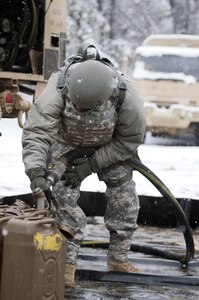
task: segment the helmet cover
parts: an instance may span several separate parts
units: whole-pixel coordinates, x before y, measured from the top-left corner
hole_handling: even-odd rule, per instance
[[[99,105],[110,98],[117,85],[116,74],[110,67],[101,62],[96,60],[91,59],[81,63],[75,64],[73,69],[71,69],[69,75],[66,80],[66,86],[67,84],[69,98],[75,106],[82,107],[82,108],[89,109],[93,108],[97,105]]]

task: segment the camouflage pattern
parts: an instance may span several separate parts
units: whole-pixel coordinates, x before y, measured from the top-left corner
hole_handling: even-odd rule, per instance
[[[64,142],[73,147],[82,146],[87,146],[98,147],[110,141],[112,137],[116,122],[115,104],[116,100],[108,100],[101,105],[99,105],[92,110],[89,114],[77,112],[74,106],[71,101],[67,98],[64,113],[64,117],[66,117],[61,120],[61,124],[59,132],[59,136],[61,136]]]
[[[60,225],[59,227],[64,230],[64,225],[68,225],[72,227],[77,231],[73,239],[68,241],[67,258],[67,263],[75,264],[77,259],[78,249],[79,251],[80,244],[84,237],[82,231],[85,226],[87,221],[86,216],[81,208],[77,204],[80,194],[80,188],[71,189],[70,186],[65,186],[65,181],[63,180],[56,184],[53,188],[53,192],[58,202],[61,210],[57,213],[56,218]],[[52,147],[52,162],[54,162],[63,154],[73,149],[72,147],[66,146],[61,143],[55,143]]]
[[[110,233],[110,242],[108,254],[108,259],[117,261],[122,262],[126,262],[128,259],[128,252],[130,248],[132,240],[132,236],[137,227],[137,219],[139,208],[139,200],[137,194],[135,190],[135,183],[131,180],[124,183],[118,187],[111,188],[107,188],[106,194],[107,200],[107,208],[104,219],[106,224],[106,226]]]
[[[135,184],[131,179],[121,184],[120,183],[123,177],[125,178],[127,174],[131,175],[132,171],[130,167],[123,164],[115,164],[103,170],[99,175],[100,180],[116,183],[118,180],[118,185],[115,187],[107,187],[106,193],[107,201],[107,209],[104,218],[107,229],[110,231],[110,245],[108,255],[109,259],[123,262],[127,260],[128,252],[130,248],[132,236],[137,226],[137,219],[139,208],[139,201],[135,189]],[[77,205],[77,201],[80,195],[80,188],[78,187],[74,189],[65,186],[65,181],[61,181],[52,189],[60,206],[60,211],[57,215],[57,220],[62,224],[64,229],[64,224],[68,225],[76,229],[76,235],[69,241],[67,255],[67,263],[75,264],[80,244],[84,237],[82,231],[86,224],[87,219],[81,208]],[[52,148],[52,156],[53,160],[58,158],[62,154],[67,151],[71,150],[71,148],[59,143],[55,143]]]

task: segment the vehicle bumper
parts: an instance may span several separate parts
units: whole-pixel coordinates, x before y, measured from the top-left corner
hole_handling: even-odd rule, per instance
[[[147,128],[150,129],[155,129],[153,130],[160,128],[164,129],[164,132],[187,130],[191,130],[191,124],[194,124],[199,123],[199,107],[194,107],[177,104],[172,104],[169,108],[163,107],[159,107],[154,103],[144,103],[144,106],[147,119]]]

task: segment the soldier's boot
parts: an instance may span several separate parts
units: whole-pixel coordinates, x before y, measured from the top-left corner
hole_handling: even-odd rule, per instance
[[[121,272],[134,273],[139,272],[139,269],[135,268],[129,261],[124,262],[112,261],[108,261],[108,268],[107,268],[109,272]]]
[[[73,264],[67,263],[65,269],[65,287],[71,288],[75,286],[75,278],[76,264]]]
[[[115,233],[111,233],[110,236],[110,241],[108,253],[108,257],[107,270],[113,272],[129,272],[127,273],[135,272],[139,272],[139,269],[135,268],[128,260],[128,253],[130,249],[131,245],[131,237],[123,237],[119,236]]]
[[[70,288],[75,286],[75,275],[77,258],[80,245],[80,244],[74,242],[68,241],[67,252],[67,257],[65,271],[65,287],[69,287]]]

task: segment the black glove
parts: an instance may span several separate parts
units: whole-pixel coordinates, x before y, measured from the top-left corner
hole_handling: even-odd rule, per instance
[[[100,172],[100,169],[95,159],[91,157],[87,158],[88,157],[84,157],[82,158],[76,159],[74,160],[69,164],[65,173],[66,186],[72,185],[70,186],[73,188],[77,188],[75,187],[80,186],[81,183],[85,178],[93,173]]]
[[[52,198],[52,194],[49,185],[47,183],[45,176],[45,172],[43,168],[39,167],[38,168],[32,169],[28,174],[29,177],[31,182],[30,186],[32,191],[37,188],[41,188],[44,192],[49,203],[50,203]]]

